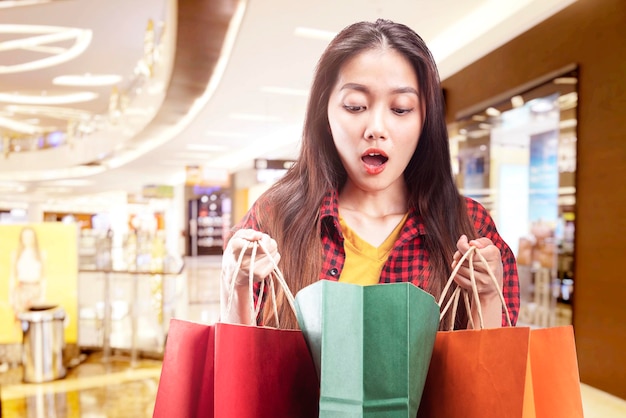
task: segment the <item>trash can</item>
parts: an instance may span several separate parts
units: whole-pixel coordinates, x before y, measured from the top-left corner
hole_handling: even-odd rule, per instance
[[[65,312],[61,307],[48,305],[32,307],[27,311],[19,314],[18,318],[21,322],[23,333],[22,360],[23,366],[23,381],[30,383],[40,383],[62,378],[66,375],[63,359],[63,351],[65,346],[64,329]]]

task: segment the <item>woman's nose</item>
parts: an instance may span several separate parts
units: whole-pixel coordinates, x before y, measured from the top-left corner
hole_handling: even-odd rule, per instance
[[[388,137],[384,115],[384,112],[381,110],[373,109],[369,112],[369,116],[364,134],[365,139],[371,140],[384,139]]]

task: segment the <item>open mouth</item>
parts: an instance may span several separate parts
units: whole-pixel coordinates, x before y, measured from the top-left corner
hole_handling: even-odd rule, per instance
[[[388,161],[388,157],[380,153],[375,153],[371,152],[373,153],[368,153],[362,156],[361,158],[364,163],[369,166],[379,167],[386,163]]]

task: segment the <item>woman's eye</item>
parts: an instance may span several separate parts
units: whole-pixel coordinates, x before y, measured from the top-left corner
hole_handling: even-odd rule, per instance
[[[393,108],[392,111],[397,114],[400,115],[402,115],[410,113],[413,109],[395,108]]]
[[[365,106],[351,105],[344,105],[344,108],[350,112],[359,112],[365,110]]]

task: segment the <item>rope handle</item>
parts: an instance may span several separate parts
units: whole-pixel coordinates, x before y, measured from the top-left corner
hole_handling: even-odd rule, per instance
[[[236,279],[240,271],[244,255],[249,248],[252,248],[250,261],[248,285],[250,300],[250,314],[251,320],[258,317],[261,307],[262,297],[265,287],[266,281],[269,282],[270,291],[269,291],[273,307],[277,327],[280,327],[279,318],[276,300],[276,289],[273,281],[278,281],[279,288],[282,289],[295,316],[295,300],[277,264],[263,244],[257,241],[248,241],[243,247],[239,255],[233,274],[231,278],[226,311],[230,312],[235,291]],[[260,282],[260,289],[256,304],[254,302],[254,267],[257,251],[259,246],[271,261],[273,265],[273,270],[268,277]]]
[[[505,311],[508,326],[512,326],[510,315],[503,293],[495,276],[484,257],[476,246],[470,246],[467,252],[464,253],[453,270],[443,290],[438,302],[440,308],[453,282],[455,277],[466,258],[469,262],[470,278],[470,282],[472,286],[472,291],[473,301],[475,301],[479,318],[479,323],[480,329],[484,329],[484,325],[482,311],[477,288],[474,271],[474,255],[476,254],[484,265],[488,274],[496,288],[502,305]],[[471,329],[475,328],[472,317],[470,314],[470,308],[469,291],[457,286],[441,311],[440,316],[440,322],[448,310],[452,306],[452,314],[448,330],[452,330],[454,325],[454,320],[456,316],[460,295],[462,292],[465,305],[467,310]]]

